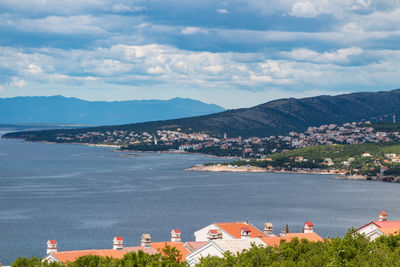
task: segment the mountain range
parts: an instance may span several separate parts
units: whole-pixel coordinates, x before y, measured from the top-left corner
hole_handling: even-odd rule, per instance
[[[274,135],[284,135],[292,131],[301,132],[307,129],[307,127],[333,123],[340,124],[348,122],[367,120],[374,122],[381,121],[392,121],[393,114],[400,118],[400,89],[390,91],[353,93],[334,96],[325,95],[298,99],[294,98],[288,98],[271,101],[254,107],[230,110],[208,115],[178,119],[111,126],[106,126],[87,129],[65,130],[77,133],[87,131],[129,130],[138,132],[143,131],[153,132],[159,129],[168,129],[175,130],[179,128],[184,132],[197,131],[219,135],[238,136],[246,137],[255,136],[264,137]],[[37,140],[47,139],[43,136],[48,136],[61,130],[50,132],[34,132],[28,133]],[[8,137],[19,137],[24,138],[22,134],[9,134]]]
[[[172,119],[194,116],[209,114],[224,111],[225,109],[219,106],[212,104],[207,104],[196,100],[185,98],[175,98],[168,100],[137,100],[108,102],[104,101],[87,101],[76,98],[69,98],[61,96],[52,96],[50,97],[26,97],[0,98],[0,123],[10,123],[14,124],[23,123],[81,124],[92,125],[103,125],[133,123],[148,121]]]

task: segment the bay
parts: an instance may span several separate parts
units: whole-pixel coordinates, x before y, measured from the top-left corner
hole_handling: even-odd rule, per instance
[[[365,181],[342,181],[328,175],[262,173],[216,173],[183,171],[192,165],[224,160],[193,154],[167,154],[151,153],[141,154],[137,157],[123,156],[112,148],[38,143],[0,139],[0,263],[9,265],[19,256],[45,256],[45,244],[48,239],[57,239],[60,250],[67,250],[111,248],[113,236],[124,236],[126,247],[139,245],[141,233],[150,233],[153,241],[168,241],[173,228],[181,228],[183,241],[194,240],[193,232],[214,222],[244,221],[247,217],[250,223],[262,229],[264,222],[273,222],[276,235],[280,233],[288,222],[291,231],[299,233],[305,221],[313,221],[316,232],[325,237],[343,236],[349,227],[359,227],[377,218],[379,211],[386,210],[391,220],[400,220],[399,184]]]

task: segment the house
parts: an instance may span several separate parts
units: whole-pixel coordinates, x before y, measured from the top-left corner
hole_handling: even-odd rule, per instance
[[[224,253],[228,251],[234,254],[242,252],[244,250],[250,249],[253,245],[260,246],[267,246],[260,238],[249,238],[247,239],[237,239],[225,240],[219,239],[210,241],[205,245],[187,255],[186,258],[187,263],[191,266],[193,266],[200,263],[200,259],[208,256],[212,256],[223,257]]]
[[[195,241],[205,241],[217,239],[227,240],[242,239],[242,228],[246,228],[251,238],[259,238],[266,237],[266,233],[264,233],[260,230],[247,222],[238,222],[218,223],[214,223],[207,226],[199,230],[194,233],[195,237]]]
[[[141,250],[145,253],[150,254],[158,254],[157,250],[150,247],[123,247],[124,241],[122,237],[115,237],[113,240],[113,249],[95,249],[85,250],[63,251],[58,251],[58,244],[56,240],[48,240],[47,245],[47,256],[43,259],[49,263],[56,262],[65,264],[69,262],[72,262],[83,256],[93,255],[121,259],[126,253],[133,252],[137,252]]]
[[[390,235],[400,234],[400,221],[389,221],[387,220],[388,216],[386,211],[381,211],[379,215],[378,221],[373,221],[357,229],[357,232],[364,235],[371,240],[374,240],[379,237],[383,235],[389,236]]]

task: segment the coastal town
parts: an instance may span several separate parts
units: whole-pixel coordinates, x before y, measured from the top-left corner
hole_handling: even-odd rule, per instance
[[[390,131],[376,130],[368,120],[364,122],[354,122],[341,125],[336,124],[322,125],[318,127],[310,127],[303,133],[291,132],[287,135],[283,135],[264,137],[252,137],[244,138],[240,137],[216,136],[199,132],[193,132],[185,133],[179,128],[172,130],[158,130],[153,133],[147,132],[117,131],[94,132],[90,131],[83,133],[76,134],[58,133],[54,142],[65,143],[73,143],[98,144],[120,146],[122,150],[147,151],[168,151],[172,150],[184,152],[194,152],[208,154],[218,156],[248,158],[263,158],[270,154],[298,148],[319,145],[346,144],[383,143],[396,142],[400,141],[400,133],[396,130]]]
[[[144,253],[150,255],[165,254],[175,250],[175,261],[183,263],[192,266],[201,265],[206,258],[213,257],[221,258],[230,253],[233,255],[245,252],[256,247],[264,247],[278,248],[283,244],[292,242],[296,246],[302,245],[297,241],[313,243],[329,243],[330,241],[321,237],[316,231],[316,226],[310,221],[304,223],[301,230],[292,232],[288,224],[285,225],[284,229],[275,229],[271,222],[265,222],[261,229],[250,223],[247,219],[242,222],[235,222],[213,223],[202,228],[194,232],[194,240],[190,241],[183,241],[191,238],[186,236],[178,229],[172,229],[170,235],[170,240],[159,241],[153,242],[150,232],[142,234],[138,245],[134,246],[128,246],[127,243],[133,244],[131,240],[126,240],[121,236],[116,236],[110,243],[110,249],[98,249],[63,251],[59,249],[63,246],[56,240],[48,240],[46,244],[46,253],[42,262],[68,264],[77,260],[81,257],[90,256],[95,256],[122,259],[126,254],[133,253]],[[352,235],[359,234],[368,240],[373,241],[383,236],[389,237],[400,232],[400,221],[394,221],[388,220],[388,215],[386,211],[381,211],[377,219],[367,223],[353,231]]]

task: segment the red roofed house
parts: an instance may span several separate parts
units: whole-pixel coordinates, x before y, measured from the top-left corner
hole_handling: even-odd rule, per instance
[[[246,238],[259,238],[266,237],[266,234],[265,234],[254,226],[250,224],[246,221],[247,222],[241,222],[219,223],[214,223],[207,226],[199,230],[194,233],[196,241],[206,241],[214,239],[231,240]],[[246,229],[243,233],[246,235],[242,236],[242,229]],[[218,238],[215,238],[215,234],[219,233],[218,234]]]
[[[387,218],[387,212],[384,211],[380,212],[378,221],[373,221],[361,227],[356,231],[361,234],[365,234],[365,236],[371,240],[374,240],[379,237],[383,235],[390,236],[388,235],[394,234],[392,235],[400,234],[400,221],[388,221]]]

